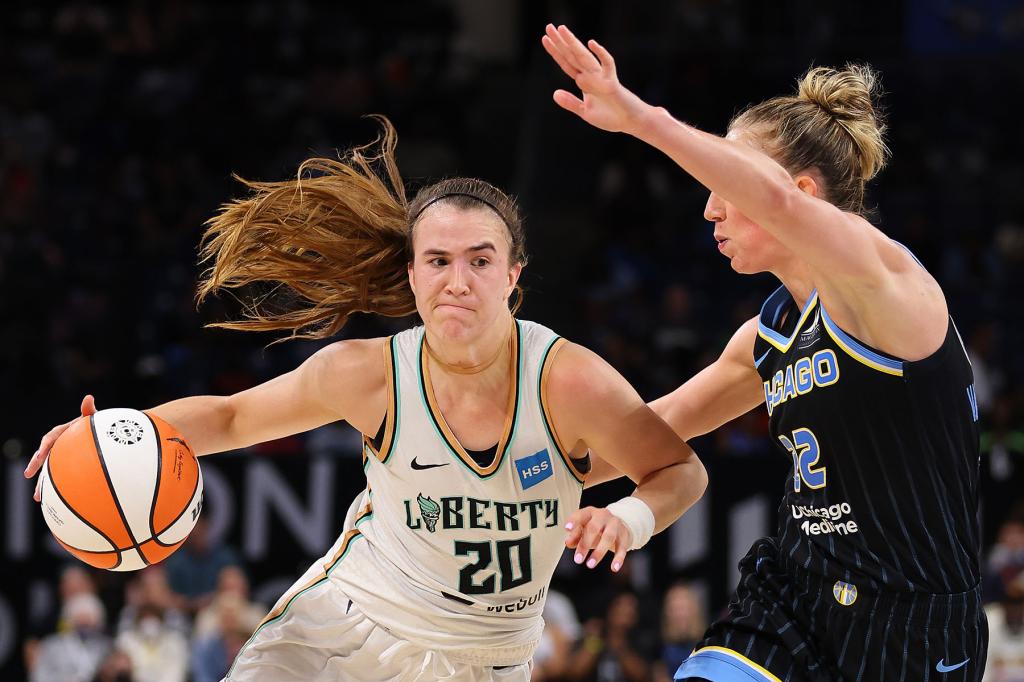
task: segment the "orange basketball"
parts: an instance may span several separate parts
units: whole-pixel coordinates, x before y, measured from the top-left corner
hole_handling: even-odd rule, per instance
[[[203,483],[198,461],[185,440],[170,424],[151,414],[126,408],[100,410],[88,418],[78,420],[56,440],[41,473],[41,508],[47,524],[58,542],[73,555],[92,566],[117,571],[137,570],[165,559],[183,543],[197,521],[202,505]]]

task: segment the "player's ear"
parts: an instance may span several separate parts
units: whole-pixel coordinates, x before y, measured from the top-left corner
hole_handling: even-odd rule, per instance
[[[812,196],[821,198],[819,181],[813,176],[817,175],[817,171],[809,170],[795,176],[794,179],[798,189]]]
[[[415,277],[413,265],[413,261],[411,259],[407,264],[407,274],[410,287],[415,296],[416,290],[415,281]]]
[[[511,296],[512,292],[515,290],[523,268],[522,263],[516,263],[509,268],[509,274],[508,287],[506,293],[506,299]]]

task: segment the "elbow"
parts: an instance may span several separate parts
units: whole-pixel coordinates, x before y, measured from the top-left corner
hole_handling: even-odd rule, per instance
[[[692,458],[695,470],[693,474],[694,480],[695,502],[701,498],[705,493],[708,486],[709,480],[707,471],[700,459],[694,454]]]
[[[678,465],[684,480],[680,490],[685,491],[680,497],[685,509],[687,509],[701,499],[707,490],[709,480],[707,470],[698,456],[691,449],[689,457]]]

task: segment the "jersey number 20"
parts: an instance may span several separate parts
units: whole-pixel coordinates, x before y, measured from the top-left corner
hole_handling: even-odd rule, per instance
[[[529,582],[532,578],[530,543],[530,535],[518,540],[508,540],[479,542],[455,541],[455,555],[460,556],[475,555],[478,560],[464,566],[460,571],[459,580],[459,591],[465,594],[491,594],[495,592],[496,577],[493,573],[479,583],[474,582],[474,576],[477,572],[487,570],[497,555],[500,584],[498,591],[504,592]]]

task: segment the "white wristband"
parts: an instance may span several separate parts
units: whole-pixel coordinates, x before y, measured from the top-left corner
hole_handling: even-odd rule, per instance
[[[655,517],[649,506],[642,500],[633,496],[628,496],[608,505],[606,509],[620,520],[631,531],[632,543],[630,550],[636,550],[644,546],[649,540],[653,534],[655,526]]]

